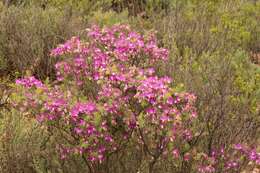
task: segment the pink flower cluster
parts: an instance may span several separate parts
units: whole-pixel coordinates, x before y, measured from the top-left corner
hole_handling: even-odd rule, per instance
[[[167,86],[171,83],[171,79],[167,77],[163,78],[159,78],[156,76],[151,76],[153,77],[149,77],[141,81],[141,85],[137,87],[138,94],[135,96],[137,97],[141,100],[145,100],[152,104],[152,105],[157,103],[161,101],[166,93],[169,92],[169,86]]]
[[[81,41],[78,37],[74,37],[70,40],[61,45],[52,51],[51,55],[55,56],[68,55],[68,54],[73,55],[72,59],[68,58],[56,64],[56,67],[58,80],[63,80],[67,76],[72,76],[77,79],[78,84],[82,84],[84,81],[83,77],[90,77],[96,80],[103,78],[106,74],[107,70],[107,66],[113,64],[117,64],[121,65],[120,69],[130,67],[134,65],[150,65],[155,61],[168,59],[168,50],[163,48],[159,48],[156,43],[155,39],[146,40],[139,34],[130,30],[128,26],[121,25],[102,29],[96,26],[89,29],[88,35],[88,39],[90,39],[90,42]],[[111,78],[117,79],[121,79],[124,77],[119,74],[111,74]]]
[[[240,152],[240,154],[241,154],[248,158],[248,160],[249,160],[256,163],[258,165],[260,165],[260,152],[257,152],[255,148],[250,148],[245,146],[241,144],[236,144],[234,147],[234,149]]]
[[[199,165],[198,167],[198,171],[202,173],[212,173],[216,171],[219,166],[219,165],[223,165],[222,171],[226,173],[231,172],[238,172],[241,166],[245,160],[246,160],[252,163],[250,164],[260,165],[260,153],[257,153],[255,149],[254,148],[250,148],[240,144],[237,144],[232,148],[226,151],[223,147],[219,150],[214,150],[212,151],[210,156],[203,154],[203,159],[199,160],[204,162],[205,163]]]
[[[40,88],[42,88],[44,86],[42,82],[38,80],[33,76],[29,77],[21,79],[16,80],[16,84],[21,85],[27,88],[35,87]]]

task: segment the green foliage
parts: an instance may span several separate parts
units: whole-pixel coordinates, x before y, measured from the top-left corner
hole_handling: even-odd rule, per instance
[[[61,160],[59,155],[56,154],[56,144],[60,139],[58,134],[52,134],[48,132],[48,129],[39,126],[38,122],[25,116],[14,110],[1,110],[0,113],[1,117],[0,122],[0,133],[1,131],[0,140],[0,152],[1,150],[0,159],[0,172],[37,172],[41,173],[50,172],[69,172],[73,173],[84,172],[87,168],[82,165],[83,160],[78,158],[73,158],[68,161]]]
[[[127,11],[125,11],[119,14],[113,11],[101,12],[103,11],[97,11],[93,13],[93,16],[89,17],[88,20],[91,23],[98,24],[100,26],[112,26],[112,25],[120,23],[123,24],[129,23],[128,15]]]
[[[253,65],[250,61],[250,53],[259,54],[260,48],[260,1],[224,0],[148,0],[144,3],[135,0],[132,5],[129,0],[103,0],[99,1],[91,0],[14,0],[6,7],[4,1],[0,1],[0,76],[6,78],[16,78],[23,75],[28,71],[43,79],[49,76],[51,80],[55,78],[53,66],[56,60],[49,57],[49,51],[58,44],[72,36],[82,32],[87,25],[95,23],[102,26],[108,26],[118,23],[130,24],[137,30],[143,33],[148,33],[152,31],[157,31],[158,40],[161,45],[171,50],[171,62],[167,64],[156,64],[160,76],[173,75],[177,90],[180,91],[184,89],[195,93],[198,99],[196,106],[200,121],[195,128],[202,131],[197,143],[203,151],[209,152],[213,148],[236,141],[238,142],[249,141],[256,144],[259,139],[260,71],[259,65]],[[74,158],[65,162],[61,160],[54,153],[55,145],[60,139],[60,134],[49,134],[48,130],[37,127],[36,123],[29,118],[21,118],[20,113],[10,110],[12,105],[7,105],[8,109],[0,107],[0,172],[83,172],[87,169],[81,166],[83,160]],[[142,153],[133,153],[135,146],[129,146],[129,152],[117,155],[110,160],[111,169],[120,172],[140,172],[146,170],[148,161],[141,158]],[[190,172],[193,163],[183,163],[181,169],[175,165],[182,165],[171,159],[167,160],[159,160],[155,167],[156,172]],[[141,127],[145,122],[141,115],[138,120]],[[126,168],[119,167],[122,162],[129,163]],[[1,80],[0,85],[6,85],[7,81]],[[99,114],[94,122],[99,123]],[[22,99],[19,95],[15,95],[17,100]],[[4,91],[1,87],[0,94]]]
[[[234,51],[238,48],[254,50],[257,50],[260,25],[257,25],[259,18],[259,2],[255,5],[250,2],[234,1],[196,1],[188,0],[173,4],[172,3],[171,10],[168,15],[162,18],[155,15],[150,18],[166,44],[170,45],[175,43],[181,56],[187,48],[191,49],[196,55],[200,55],[204,52],[220,51],[225,52],[229,52]]]
[[[101,0],[97,1],[89,0],[51,0],[46,2],[47,6],[52,6],[56,7],[60,9],[62,9],[65,7],[71,7],[71,8],[84,16],[87,16],[100,9],[104,9],[109,8],[111,0]]]
[[[236,140],[241,141],[246,141],[250,139],[253,143],[256,142],[259,137],[259,129],[256,125],[260,123],[259,114],[259,101],[260,97],[259,90],[260,86],[259,77],[260,73],[259,68],[251,63],[248,56],[244,51],[239,50],[234,53],[223,54],[222,52],[206,53],[194,59],[191,53],[187,53],[184,58],[185,59],[180,66],[176,66],[174,73],[174,76],[178,76],[177,81],[185,81],[184,85],[187,89],[193,91],[198,98],[197,107],[201,119],[204,123],[200,123],[201,129],[203,129],[205,136],[201,139],[205,149],[208,153],[213,148],[226,144],[231,143]],[[248,124],[252,124],[249,127],[245,128]]]
[[[10,73],[13,71],[18,71],[23,75],[26,70],[30,70],[38,76],[42,78],[49,76],[53,77],[53,64],[56,60],[51,59],[49,55],[52,48],[73,34],[79,32],[83,29],[81,19],[82,18],[69,15],[66,11],[62,12],[54,8],[49,8],[47,11],[37,7],[27,8],[10,7],[3,10],[0,14],[0,44],[1,70],[6,73]]]

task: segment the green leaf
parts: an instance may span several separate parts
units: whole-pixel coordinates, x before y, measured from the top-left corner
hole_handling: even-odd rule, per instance
[[[145,118],[143,113],[141,113],[138,117],[137,119],[138,123],[141,128],[144,127],[145,123]]]

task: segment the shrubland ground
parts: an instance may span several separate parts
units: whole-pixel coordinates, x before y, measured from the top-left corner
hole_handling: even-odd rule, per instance
[[[259,151],[259,132],[260,122],[259,109],[260,87],[260,70],[259,66],[260,50],[260,2],[256,0],[179,0],[121,0],[117,1],[111,0],[92,1],[88,0],[1,0],[0,5],[0,74],[1,78],[0,89],[0,172],[8,173],[23,172],[85,172],[89,169],[82,157],[74,155],[66,159],[61,159],[56,149],[57,145],[64,140],[59,132],[46,130],[36,119],[15,108],[11,103],[15,88],[14,84],[16,79],[32,75],[43,81],[48,81],[52,86],[56,79],[55,64],[62,59],[50,57],[50,51],[73,36],[85,37],[86,33],[86,28],[90,28],[94,24],[103,27],[110,27],[120,23],[129,25],[132,29],[143,35],[156,34],[158,46],[169,49],[169,61],[153,64],[157,76],[168,76],[173,78],[174,84],[178,91],[184,91],[195,94],[197,99],[194,105],[198,116],[193,129],[198,133],[194,135],[192,142],[184,146],[178,146],[182,148],[180,160],[176,161],[162,156],[158,157],[151,170],[149,166],[151,159],[147,153],[137,150],[133,141],[129,143],[124,151],[117,153],[111,157],[108,163],[110,169],[101,166],[99,171],[108,172],[174,172],[178,173],[197,172],[195,158],[185,162],[184,156],[186,151],[203,153],[210,156],[213,151],[223,148],[232,156],[231,148],[236,144],[240,143]],[[252,163],[242,158],[243,162],[237,172],[257,170],[257,166],[253,168]],[[224,172],[225,163],[219,162],[214,168],[216,172]]]

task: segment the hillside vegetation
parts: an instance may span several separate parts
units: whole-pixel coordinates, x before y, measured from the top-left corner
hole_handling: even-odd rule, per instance
[[[260,11],[260,0],[255,0],[0,0],[0,172],[7,173],[159,173],[242,173],[260,172]]]

